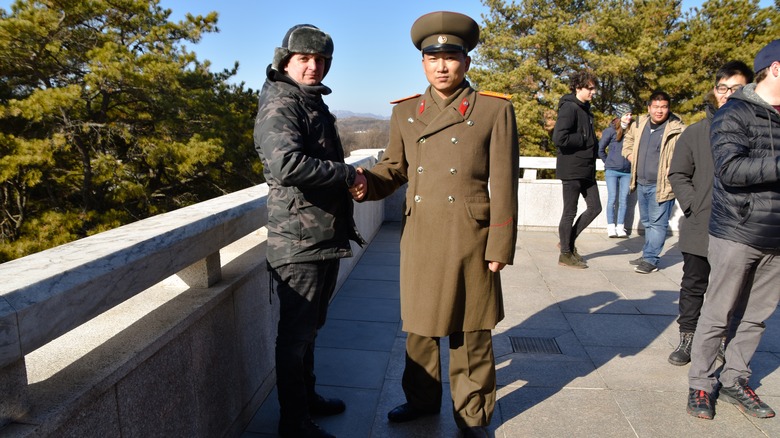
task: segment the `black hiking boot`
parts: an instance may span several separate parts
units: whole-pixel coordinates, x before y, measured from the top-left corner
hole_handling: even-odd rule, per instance
[[[672,365],[681,366],[688,364],[691,359],[690,355],[694,333],[680,332],[680,340],[679,344],[673,352],[669,355],[668,360]]]

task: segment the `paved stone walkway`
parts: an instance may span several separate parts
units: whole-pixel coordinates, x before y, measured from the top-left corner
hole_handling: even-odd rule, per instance
[[[677,307],[682,261],[675,236],[668,239],[658,272],[646,275],[635,273],[627,261],[638,257],[644,238],[610,239],[601,233],[584,233],[578,240],[578,248],[591,268],[579,271],[557,266],[557,233],[550,231],[521,231],[515,263],[503,271],[506,318],[493,332],[498,382],[498,401],[490,429],[494,437],[780,437],[780,419],[759,420],[745,416],[732,404],[718,403],[714,421],[695,419],[685,412],[688,367],[670,366],[666,359],[678,342]],[[344,415],[314,419],[335,436],[348,438],[421,437],[459,437],[451,414],[449,398],[445,396],[440,415],[405,424],[389,424],[385,414],[404,400],[400,381],[403,368],[405,334],[401,331],[398,295],[399,223],[386,222],[332,303],[327,324],[320,333],[316,350],[318,389],[323,395],[345,399],[348,407]],[[753,360],[752,385],[767,404],[780,409],[780,317],[776,314],[767,323],[768,328]],[[275,390],[260,408],[242,438],[275,437],[278,409]],[[443,340],[443,375],[447,376],[446,344]],[[534,352],[521,352],[530,346]]]

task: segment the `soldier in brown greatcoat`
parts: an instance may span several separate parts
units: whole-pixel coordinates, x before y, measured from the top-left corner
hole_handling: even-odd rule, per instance
[[[403,330],[407,332],[406,363],[402,383],[407,401],[387,414],[390,421],[403,422],[439,412],[442,398],[439,352],[439,337],[450,336],[450,379],[455,421],[465,436],[485,436],[494,409],[496,385],[491,330],[504,317],[499,270],[513,262],[517,232],[518,148],[514,110],[506,95],[476,92],[464,78],[471,59],[466,54],[478,43],[479,27],[470,17],[452,12],[434,12],[420,17],[410,31],[414,45],[422,51],[424,72],[430,84],[425,93],[397,101],[392,114],[390,140],[382,161],[370,170],[357,169],[367,180],[366,186],[359,184],[351,189],[357,199],[377,200],[386,197],[403,184],[408,182],[401,239],[400,289]]]

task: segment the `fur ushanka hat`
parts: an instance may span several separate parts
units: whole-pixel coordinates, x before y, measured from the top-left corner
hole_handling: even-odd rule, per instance
[[[296,53],[313,54],[320,54],[326,58],[324,73],[323,78],[328,72],[331,64],[334,47],[332,39],[328,34],[322,31],[315,26],[308,24],[298,24],[289,29],[283,39],[281,47],[275,48],[272,64],[272,68],[283,73],[284,68],[292,55]]]

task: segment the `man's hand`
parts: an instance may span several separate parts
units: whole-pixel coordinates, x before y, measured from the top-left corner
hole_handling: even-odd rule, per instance
[[[364,172],[362,168],[358,167],[356,170],[356,175],[355,180],[353,186],[349,188],[349,191],[352,196],[354,200],[360,201],[364,198],[366,194],[367,184],[367,180],[363,172]]]
[[[507,265],[504,263],[494,261],[490,261],[488,266],[490,271],[495,273],[500,271]]]

